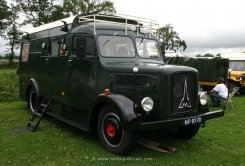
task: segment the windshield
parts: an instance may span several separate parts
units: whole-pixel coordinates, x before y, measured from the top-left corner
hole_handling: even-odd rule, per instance
[[[106,36],[102,35],[98,37],[99,47],[102,56],[107,57],[134,57],[135,55],[135,51],[132,39],[128,37],[124,36],[116,36],[116,32],[113,36]]]
[[[160,58],[160,55],[157,41],[151,39],[141,38],[136,38],[136,46],[139,56],[143,58]]]
[[[230,61],[229,64],[229,68],[230,68],[235,71],[245,71],[245,61]]]

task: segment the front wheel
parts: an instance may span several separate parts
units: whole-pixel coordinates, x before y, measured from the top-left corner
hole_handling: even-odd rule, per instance
[[[120,115],[117,110],[109,107],[104,107],[99,115],[97,126],[98,131],[98,135],[103,146],[105,148],[111,152],[115,154],[121,155],[125,155],[129,153],[132,149],[134,141],[135,141],[135,137],[134,133],[130,131],[124,130],[121,124],[121,120]]]
[[[195,136],[198,132],[200,128],[200,124],[195,124],[197,125],[182,126],[177,127],[177,136],[182,139],[190,139]]]

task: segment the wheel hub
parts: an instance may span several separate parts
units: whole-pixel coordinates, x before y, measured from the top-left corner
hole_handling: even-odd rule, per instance
[[[116,134],[116,130],[115,126],[111,123],[109,123],[106,127],[106,132],[109,138],[114,138]]]
[[[105,115],[102,121],[102,133],[105,140],[109,146],[114,147],[119,147],[122,142],[124,138],[124,131],[121,127],[120,122],[120,118],[114,113],[107,113],[109,114]]]

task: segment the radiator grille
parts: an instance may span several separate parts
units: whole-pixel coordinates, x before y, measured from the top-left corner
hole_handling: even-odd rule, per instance
[[[173,109],[174,113],[190,111],[195,109],[196,107],[196,96],[197,92],[196,88],[197,84],[197,78],[195,73],[178,73],[174,75],[173,74],[172,83],[173,86],[172,91],[172,99]]]
[[[149,87],[150,85],[150,77],[145,75],[116,75],[115,80],[115,81],[117,85],[130,86],[134,86]]]

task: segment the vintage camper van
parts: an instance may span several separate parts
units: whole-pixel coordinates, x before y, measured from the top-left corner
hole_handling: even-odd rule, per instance
[[[132,148],[138,132],[159,129],[171,129],[181,138],[188,139],[194,136],[198,131],[200,127],[206,120],[219,117],[224,115],[224,110],[219,110],[210,112],[207,106],[207,97],[205,93],[198,93],[198,74],[197,70],[189,67],[169,65],[165,65],[158,37],[152,34],[158,29],[158,24],[153,20],[123,15],[109,15],[98,13],[89,15],[81,15],[61,20],[28,30],[28,32],[23,38],[21,46],[19,77],[21,98],[26,101],[31,112],[35,114],[40,103],[47,98],[53,99],[46,114],[86,131],[96,131],[104,148],[116,154],[127,154]]]

